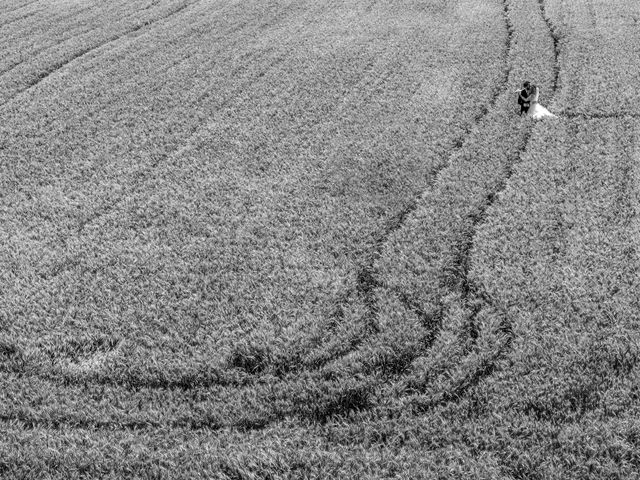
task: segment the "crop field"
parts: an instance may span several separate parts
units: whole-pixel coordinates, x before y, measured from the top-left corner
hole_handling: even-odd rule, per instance
[[[0,479],[138,478],[291,479],[309,478],[488,479],[640,479],[640,88],[640,3],[628,0],[4,0],[0,8]],[[515,91],[527,79],[540,86],[540,102],[559,117],[537,121],[519,116]]]

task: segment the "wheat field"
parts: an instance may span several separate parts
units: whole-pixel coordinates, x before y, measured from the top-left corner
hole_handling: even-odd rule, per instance
[[[639,99],[640,3],[628,0],[5,0],[0,4],[0,376],[0,479],[142,478],[275,479],[640,479],[640,166]],[[515,93],[525,79],[540,86],[540,101],[558,117],[536,121],[520,116]]]

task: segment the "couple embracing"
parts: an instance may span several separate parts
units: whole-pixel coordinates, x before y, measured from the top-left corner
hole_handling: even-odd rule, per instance
[[[520,115],[526,114],[525,115],[536,119],[544,117],[555,117],[555,115],[538,103],[539,89],[536,85],[531,84],[529,81],[524,81],[522,90],[519,90],[518,103],[521,106]]]

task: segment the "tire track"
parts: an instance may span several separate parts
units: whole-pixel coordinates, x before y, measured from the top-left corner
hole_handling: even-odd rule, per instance
[[[474,215],[470,231],[461,235],[462,244],[458,250],[449,273],[451,291],[460,295],[463,308],[471,312],[466,332],[474,342],[478,334],[474,320],[481,310],[480,302],[478,301],[476,288],[470,281],[468,277],[469,267],[469,254],[473,245],[473,237],[477,226],[482,220],[483,215],[491,200],[497,195],[497,191],[489,193],[489,200],[485,202],[485,208],[482,208]],[[509,66],[512,54],[515,28],[510,19],[507,1],[503,0],[502,5],[506,33],[505,42],[505,69],[502,81],[496,86],[490,106],[486,107],[482,113],[476,120],[476,127],[495,109],[502,93],[508,91],[508,83],[513,69]],[[446,398],[454,398],[462,394],[462,387],[458,386],[448,395],[443,396],[442,401]],[[439,325],[437,331],[439,332],[445,319],[446,312],[441,310],[437,321]],[[405,295],[402,302],[409,308],[416,304]],[[510,174],[511,163],[504,180],[498,190],[502,189]],[[403,385],[411,389],[415,391],[415,385]],[[467,138],[471,137],[471,130]],[[470,383],[466,379],[464,383]]]
[[[495,370],[497,361],[508,351],[513,340],[513,328],[507,311],[495,304],[488,294],[484,291],[469,278],[470,255],[475,239],[475,233],[484,221],[489,210],[500,194],[506,187],[513,173],[513,168],[527,152],[534,125],[526,130],[522,145],[512,162],[508,163],[505,175],[496,189],[489,193],[483,207],[473,219],[473,232],[469,244],[465,246],[458,260],[459,270],[462,274],[460,280],[460,290],[465,308],[472,311],[471,320],[472,324],[477,325],[477,317],[487,311],[500,317],[498,330],[506,336],[506,340],[499,351],[495,352],[492,359],[485,361],[480,361],[478,367],[453,385],[450,391],[446,392],[434,401],[430,406],[447,403],[461,398],[473,387],[490,375]],[[539,13],[546,25],[553,44],[553,83],[552,100],[556,95],[560,70],[559,59],[559,37],[555,34],[553,25],[546,13],[544,0],[538,0]],[[503,0],[505,11],[505,18],[509,26],[509,9],[507,0]],[[473,343],[477,344],[477,338],[473,338]]]
[[[509,349],[513,339],[513,328],[507,312],[493,301],[487,293],[469,277],[471,262],[471,255],[477,230],[485,220],[489,210],[500,194],[506,187],[513,172],[513,167],[518,163],[529,147],[529,143],[534,126],[529,124],[525,130],[514,130],[512,140],[520,145],[508,158],[504,166],[504,171],[496,185],[488,191],[484,200],[478,203],[478,209],[469,216],[470,224],[467,231],[462,235],[463,241],[453,262],[450,274],[450,290],[459,297],[454,306],[468,314],[467,327],[457,332],[461,352],[460,363],[451,367],[443,364],[442,371],[435,375],[444,378],[445,389],[430,391],[430,382],[423,379],[411,379],[399,383],[400,391],[421,393],[412,395],[412,405],[418,413],[464,397],[469,390],[486,378],[495,370],[497,363]],[[538,7],[546,25],[553,43],[553,96],[555,96],[559,71],[558,59],[559,55],[559,42],[554,38],[550,21],[545,18],[544,5],[538,0]],[[514,26],[510,18],[512,6],[510,0],[503,0],[505,22],[509,33],[509,57],[515,50]],[[480,350],[480,338],[485,345],[485,351]],[[486,343],[496,348],[487,352]],[[512,74],[512,68],[508,73],[507,78]],[[443,317],[448,314],[443,311]]]
[[[510,73],[510,69],[506,68],[504,73],[504,77],[501,83],[497,85],[491,95],[489,102],[482,106],[481,110],[475,115],[471,123],[467,126],[465,135],[457,141],[446,162],[437,170],[433,172],[433,180],[430,186],[427,188],[432,189],[440,173],[451,164],[452,159],[462,151],[471,138],[475,131],[492,110],[496,107],[497,103],[502,92],[505,90]],[[398,220],[391,223],[391,227],[386,230],[383,234],[380,243],[376,252],[378,257],[380,257],[384,248],[393,234],[404,226],[406,219],[412,215],[419,206],[419,202],[424,194],[424,190],[410,202],[409,206],[398,215]],[[422,321],[426,322],[428,315],[418,304],[407,296],[399,292],[401,301],[408,310],[415,312]],[[505,51],[505,65],[508,61],[511,41],[513,32],[512,25],[507,22],[507,35]],[[374,271],[375,283],[376,287],[383,287],[382,283],[378,280],[379,272],[373,263],[370,268]]]
[[[471,304],[472,293],[476,290],[471,284],[468,277],[469,269],[469,253],[473,245],[473,238],[478,225],[482,222],[484,214],[494,200],[497,195],[505,186],[511,174],[513,163],[510,162],[505,176],[499,188],[489,194],[483,208],[480,209],[473,218],[472,227],[472,234],[468,236],[469,240],[463,246],[458,253],[457,257],[454,262],[455,266],[453,270],[458,278],[457,290],[462,294],[463,301],[467,305]],[[505,61],[508,64],[513,48],[513,44],[514,26],[511,21],[509,15],[509,11],[507,1],[503,0],[503,16],[507,33]],[[492,107],[494,107],[501,92],[507,90],[508,82],[512,72],[512,68],[507,68],[505,72],[504,78],[501,86],[496,89],[494,100]],[[477,314],[477,307],[473,307]],[[526,149],[527,140],[524,141]]]
[[[403,208],[387,220],[384,228],[375,235],[373,244],[364,255],[356,270],[356,284],[354,288],[362,302],[365,310],[363,322],[365,333],[335,355],[320,362],[315,362],[312,369],[319,369],[327,364],[341,359],[357,350],[367,339],[380,333],[378,318],[379,316],[378,291],[385,287],[380,277],[380,269],[377,264],[393,235],[404,227],[408,218],[416,211],[424,194],[425,190],[421,190],[417,195],[406,201]],[[455,140],[446,161],[430,173],[431,179],[426,190],[432,189],[441,173],[450,165],[453,158],[463,150],[481,124],[495,107],[506,85],[509,75],[509,69],[504,70],[504,79],[496,85],[491,94],[488,102],[482,105],[480,109],[464,127],[464,133]],[[413,312],[422,324],[426,325],[432,322],[430,314],[424,310],[420,304],[402,291],[394,291],[398,299],[407,311]],[[509,47],[512,31],[509,29],[505,49],[505,64],[508,58]],[[434,341],[434,335],[429,335],[429,342]],[[302,364],[297,370],[303,369]],[[294,370],[288,369],[287,373]]]
[[[554,73],[553,92],[555,93],[558,87],[559,78],[560,70],[559,60],[560,50],[560,37],[558,33],[546,11],[545,0],[538,0],[538,4],[540,9],[542,18],[545,22],[549,31],[550,35],[553,40],[554,50]]]
[[[378,263],[391,238],[405,226],[406,222],[417,210],[425,192],[433,189],[442,172],[450,166],[454,158],[467,147],[468,143],[476,136],[479,128],[496,107],[501,96],[506,89],[510,73],[508,65],[513,31],[513,26],[507,22],[504,46],[504,68],[501,78],[492,89],[488,102],[482,105],[464,128],[464,132],[454,143],[447,156],[447,160],[431,173],[432,179],[426,190],[422,190],[419,194],[406,202],[406,206],[388,220],[385,228],[379,231],[372,245],[365,254],[356,271],[356,284],[355,289],[364,307],[362,332],[358,332],[356,339],[330,356],[326,356],[320,361],[315,360],[312,365],[302,364],[285,369],[283,373],[291,373],[305,369],[318,370],[330,363],[337,362],[355,352],[369,339],[374,339],[381,333],[379,325],[379,293],[385,288]],[[392,293],[407,312],[414,313],[421,325],[439,324],[434,332],[425,332],[421,351],[430,348],[436,338],[443,315],[433,318],[433,314],[425,310],[418,301],[402,290],[392,289]],[[420,351],[415,351],[400,360],[381,365],[382,370],[393,375],[410,364]],[[365,363],[360,366],[367,372],[373,368]]]

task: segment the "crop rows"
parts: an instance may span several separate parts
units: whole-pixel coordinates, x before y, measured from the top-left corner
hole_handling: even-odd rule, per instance
[[[0,14],[3,15],[3,20],[5,16],[12,15],[23,10],[23,9],[31,4],[39,0],[11,0],[3,3],[0,7]]]
[[[147,29],[142,35],[123,38],[64,67],[3,108],[3,196],[2,343],[3,419],[39,428],[165,425],[217,428],[227,425],[259,425],[272,418],[297,412],[318,419],[355,402],[360,387],[329,381],[307,388],[304,375],[271,388],[272,374],[303,357],[327,338],[326,320],[335,317],[339,329],[367,309],[356,271],[382,240],[377,232],[399,215],[427,185],[483,106],[461,110],[458,100],[468,97],[491,99],[491,87],[500,74],[500,42],[482,39],[495,12],[489,8],[461,23],[443,6],[408,5],[395,16],[381,3],[365,14],[364,6],[308,5],[301,2],[265,10],[259,3],[238,6],[199,4]],[[330,405],[313,407],[313,387],[325,393]],[[470,55],[484,44],[483,57]]]
[[[259,164],[245,153],[247,144],[272,148],[279,132],[253,120],[258,113],[278,115],[284,130],[292,129],[292,120],[287,121],[285,104],[255,105],[255,98],[241,95],[243,87],[274,89],[279,83],[263,85],[250,79],[236,88],[241,99],[222,100],[215,122],[210,120],[202,130],[174,124],[142,136],[147,125],[128,124],[133,128],[133,138],[124,137],[128,163],[109,158],[117,152],[92,152],[86,148],[87,138],[78,138],[79,127],[61,133],[76,144],[58,143],[52,151],[49,143],[40,163],[26,165],[22,171],[17,168],[25,159],[16,151],[12,172],[17,184],[24,185],[29,178],[57,173],[45,159],[74,154],[102,155],[107,162],[102,165],[103,172],[119,172],[117,187],[98,183],[104,180],[99,176],[87,186],[78,184],[79,175],[89,170],[78,165],[72,156],[65,165],[60,165],[54,182],[26,197],[15,192],[6,202],[19,216],[6,224],[16,226],[5,234],[6,241],[12,244],[5,285],[12,285],[16,294],[5,293],[4,372],[8,405],[27,405],[27,409],[11,407],[3,416],[46,428],[64,424],[89,427],[104,426],[114,422],[120,425],[158,425],[162,416],[166,425],[184,425],[217,428],[227,425],[260,424],[275,416],[295,414],[318,418],[368,404],[369,382],[331,380],[333,365],[313,378],[290,378],[275,388],[267,386],[274,366],[306,358],[306,366],[312,367],[318,362],[318,351],[330,357],[334,352],[330,344],[319,349],[307,344],[311,353],[291,351],[308,337],[309,326],[319,323],[306,315],[290,326],[278,327],[278,323],[300,314],[275,311],[261,318],[250,310],[238,311],[238,306],[264,308],[265,304],[282,305],[282,293],[277,301],[243,299],[241,295],[272,294],[269,289],[292,281],[291,272],[301,271],[298,291],[291,287],[290,305],[304,305],[306,284],[317,295],[318,283],[293,262],[304,259],[298,255],[282,259],[282,245],[265,245],[267,253],[275,246],[275,257],[261,254],[238,261],[237,253],[227,247],[221,253],[234,254],[226,261],[210,238],[220,241],[225,230],[215,230],[216,224],[224,226],[223,212],[232,219],[231,239],[254,250],[262,238],[277,238],[285,232],[283,221],[289,222],[290,244],[305,226],[301,221],[317,210],[323,214],[309,223],[322,225],[327,208],[340,208],[326,203],[299,204],[299,198],[308,201],[309,195],[293,195],[304,179],[316,193],[318,184],[335,189],[343,180],[358,179],[339,196],[340,200],[364,195],[361,185],[368,185],[375,191],[344,220],[349,224],[379,195],[374,189],[377,178],[361,178],[357,169],[345,173],[345,154],[350,151],[362,152],[363,144],[345,148],[340,139],[354,137],[354,131],[377,112],[398,101],[398,89],[387,86],[394,97],[387,100],[379,82],[381,65],[362,63],[369,76],[358,84],[346,106],[337,111],[340,115],[355,109],[359,117],[346,117],[344,127],[326,126],[311,132],[316,137],[321,131],[331,139],[329,161],[335,162],[334,171],[325,164],[319,165],[310,180],[307,166],[303,169],[294,163],[285,163],[279,157],[299,158],[300,150],[263,152]],[[450,148],[465,130],[464,123],[454,129],[446,116],[467,113],[441,103],[450,96],[448,91],[427,117],[431,134],[429,145],[435,145],[427,172],[436,170],[446,150],[446,132]],[[28,141],[29,124],[14,133],[15,145],[28,146],[31,152],[42,151],[40,136],[47,135],[47,124],[33,125],[34,140]],[[143,86],[133,83],[92,114],[98,122],[105,111],[117,120],[129,88],[137,92]],[[267,259],[268,275],[259,277],[245,286],[237,283],[239,270],[226,270],[234,266],[258,268]],[[170,148],[187,130],[190,144],[170,156],[144,150],[154,139]],[[278,72],[260,71],[261,82],[275,82],[287,73],[285,59],[269,52]],[[304,103],[288,113],[290,119],[315,118],[324,107]],[[127,58],[127,48],[137,51],[143,39],[136,39],[120,47],[116,57],[130,69],[136,60]],[[39,271],[29,271],[29,265],[43,265],[42,244],[56,245],[46,238],[57,239],[59,246],[49,250],[50,267]],[[236,385],[213,395],[208,393],[194,403],[187,397],[203,395],[202,389],[213,383]],[[354,298],[359,292],[355,286],[347,289],[346,307],[354,310],[355,316],[363,314]],[[326,236],[318,240],[316,248],[336,245],[334,231],[319,231]],[[46,408],[28,408],[29,398],[43,398],[42,405],[57,405],[55,413]],[[265,374],[265,384],[241,387],[248,382],[247,374]],[[188,290],[189,285],[200,285],[181,307],[178,289]],[[84,199],[84,212],[67,203],[69,192]],[[245,321],[225,342],[225,315],[231,328],[241,319]],[[98,78],[86,74],[81,77],[88,86],[104,80],[104,72],[97,71]],[[88,391],[68,385],[80,379],[96,382]],[[346,276],[353,272],[351,259],[358,251],[342,253],[348,262],[343,268]],[[352,318],[342,313],[336,327],[351,329]],[[112,401],[105,401],[105,390],[116,400],[122,415],[114,417]],[[30,381],[30,389],[16,379],[24,374],[40,376]],[[223,203],[208,208],[206,200],[213,192]],[[336,349],[350,348],[348,338],[337,336]],[[24,228],[27,219],[40,229],[38,237]],[[277,224],[251,221],[251,212],[256,220],[276,215]],[[243,119],[246,133],[230,145],[229,138],[243,131],[238,120]],[[285,268],[280,277],[274,277],[273,260]],[[121,131],[102,132],[95,128],[94,133],[107,139]],[[42,220],[54,215],[49,221],[56,233],[42,228]],[[414,87],[409,91],[411,103],[422,98]],[[394,161],[389,178],[403,173]],[[161,116],[165,110],[157,112],[142,103],[146,113]],[[389,60],[388,69],[396,71],[403,65]],[[405,140],[414,129],[395,131]],[[174,389],[157,393],[147,389],[161,386]],[[313,78],[296,88],[310,88],[317,80]],[[242,230],[253,223],[254,227],[242,241]],[[100,98],[78,102],[78,110]],[[488,54],[501,40],[487,42]],[[468,78],[476,77],[479,66],[474,64]],[[179,131],[173,137],[159,137],[172,129]],[[335,313],[325,307],[320,316],[325,318]],[[127,386],[140,390],[136,395],[125,393]],[[94,92],[82,84],[72,90]],[[86,199],[97,205],[87,213]],[[83,66],[80,62],[70,70],[82,72]],[[484,34],[486,25],[478,24],[478,34]],[[8,318],[23,318],[21,322],[9,324]],[[372,151],[371,160],[380,157],[381,151]],[[236,344],[225,356],[225,344]],[[225,291],[234,293],[223,305]],[[177,318],[178,330],[167,328]],[[166,273],[166,265],[182,268]],[[272,168],[278,169],[272,179],[267,175]],[[233,114],[234,125],[223,123]],[[253,173],[250,186],[242,181]],[[335,67],[336,59],[331,57],[327,66]],[[392,144],[378,148],[390,153]],[[260,204],[250,198],[254,195],[261,195]],[[166,75],[162,82],[174,89]],[[494,67],[494,77],[500,77],[500,69]],[[144,144],[135,146],[136,134]],[[202,295],[217,299],[217,306]],[[213,284],[210,279],[212,272],[218,273]],[[345,72],[345,82],[355,73]],[[46,90],[56,85],[41,85],[40,89]],[[362,156],[351,168],[363,164]],[[185,72],[176,68],[176,79]],[[119,305],[128,305],[129,311],[120,310]],[[424,90],[434,86],[415,84]],[[26,296],[29,306],[18,301]],[[384,133],[377,132],[375,138],[385,138]],[[448,127],[441,131],[434,129],[438,125]],[[27,231],[31,237],[30,243],[25,243]],[[301,59],[295,58],[295,66],[300,67]],[[153,58],[155,68],[162,63]],[[302,149],[315,148],[313,142]],[[331,302],[337,292],[333,286]],[[366,251],[366,242],[358,248]],[[420,155],[430,154],[420,148]],[[173,310],[165,311],[167,302]],[[350,235],[361,235],[357,229]],[[188,243],[182,238],[188,232]],[[411,108],[424,108],[426,103]],[[253,212],[245,210],[253,204]],[[263,95],[264,101],[274,101]]]
[[[87,2],[76,10],[66,3],[49,34],[42,26],[52,2],[0,4],[0,27],[22,42],[39,35],[26,60],[0,79],[17,86],[0,113],[0,478],[160,477],[269,478],[633,478],[640,467],[636,393],[640,339],[638,333],[638,124],[631,109],[635,97],[612,90],[619,78],[601,71],[633,54],[633,28],[617,29],[603,2],[515,1],[289,2],[152,2],[135,2],[118,9]],[[525,78],[542,86],[542,102],[568,118],[536,123],[517,117],[514,91]],[[611,8],[627,25],[638,7],[619,4]],[[61,37],[64,31],[96,40],[86,44]],[[81,20],[96,30],[77,31]],[[16,62],[8,43],[6,62]]]
[[[347,445],[327,439],[321,429],[301,430],[285,426],[279,428],[250,433],[229,431],[217,437],[204,437],[188,430],[176,429],[171,436],[161,437],[162,449],[154,450],[135,433],[126,431],[101,431],[88,433],[82,430],[59,432],[53,435],[42,432],[8,432],[8,440],[22,443],[22,450],[2,451],[2,460],[19,467],[13,470],[17,478],[29,476],[33,471],[42,472],[54,470],[66,473],[71,478],[83,476],[101,478],[165,478],[170,471],[171,478],[181,479],[202,476],[225,479],[234,478],[260,478],[268,475],[278,478],[392,478],[400,473],[416,479],[443,478],[496,478],[500,472],[498,462],[487,453],[475,459],[471,447],[457,451],[436,452],[420,451],[413,445],[398,446],[392,450],[376,445]],[[79,444],[85,445],[81,451],[75,448]]]

